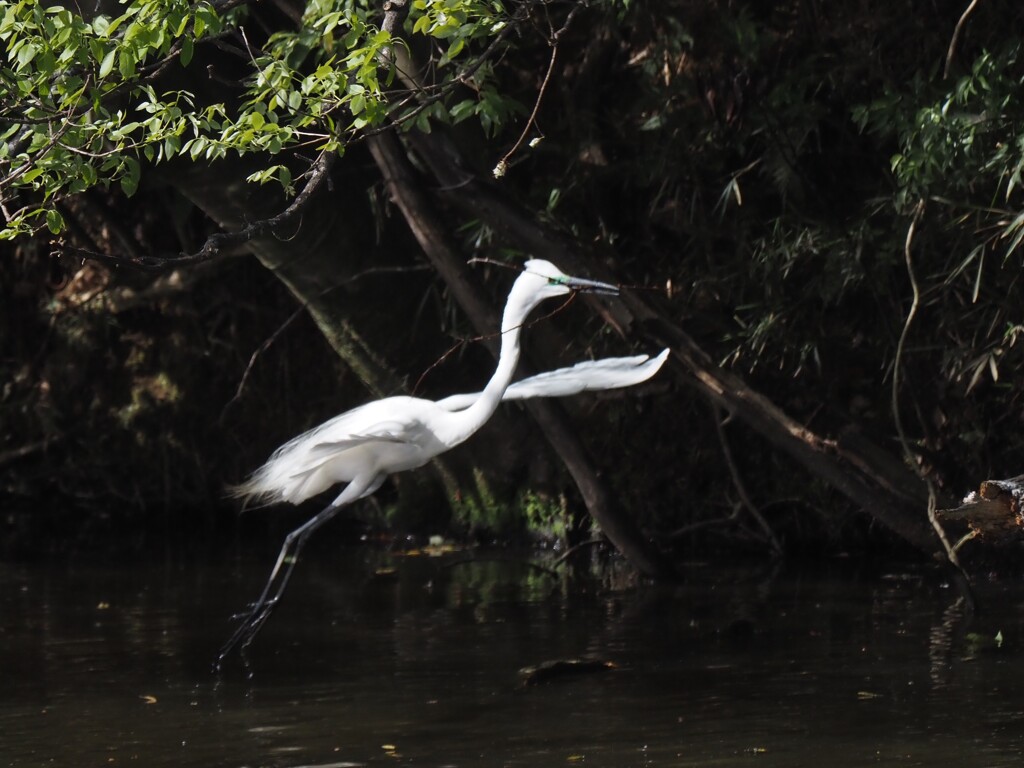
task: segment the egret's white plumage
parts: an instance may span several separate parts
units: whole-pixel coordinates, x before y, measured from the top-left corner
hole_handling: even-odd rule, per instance
[[[651,361],[645,356],[594,361],[536,376],[509,387],[519,358],[522,325],[529,313],[542,301],[575,291],[617,295],[617,286],[567,276],[547,260],[528,260],[508,295],[501,326],[501,345],[497,368],[482,392],[471,395],[460,395],[437,402],[406,396],[389,397],[352,409],[297,437],[280,447],[248,480],[232,489],[232,494],[247,500],[299,503],[340,483],[347,484],[338,497],[325,509],[288,535],[260,598],[221,651],[217,664],[237,645],[247,648],[281,597],[301,549],[311,533],[337,513],[340,508],[376,491],[390,474],[422,466],[432,458],[463,442],[489,420],[502,400],[570,394],[584,390],[627,386],[649,378],[663,363],[668,350]]]
[[[438,413],[449,414],[430,401],[404,396],[396,396],[368,403],[337,416],[284,444],[245,482],[231,489],[232,495],[265,503],[286,502],[297,504],[340,483],[350,483],[358,477],[392,473],[419,467],[449,448],[432,427]]]
[[[538,398],[565,397],[588,391],[602,391],[628,387],[642,383],[655,375],[667,359],[670,350],[666,349],[653,358],[647,354],[633,356],[608,358],[578,363],[572,366],[541,373],[514,383],[508,387],[502,399],[502,402]],[[447,410],[456,411],[467,407],[479,397],[479,393],[453,395],[437,401],[437,405]]]
[[[269,502],[284,501],[297,504],[341,482],[372,485],[382,476],[422,466],[435,456],[463,442],[491,417],[509,386],[519,358],[522,324],[532,309],[546,299],[567,294],[574,290],[617,295],[616,286],[569,277],[548,261],[530,259],[512,287],[503,313],[499,365],[484,390],[458,410],[446,408],[433,401],[406,396],[389,397],[352,409],[299,436],[282,446],[245,482],[230,490],[240,498]]]
[[[366,404],[339,415],[293,439],[276,450],[268,462],[256,471],[249,480],[231,489],[233,495],[265,503],[286,502],[296,504],[343,482],[350,482],[362,474],[374,474],[373,467],[387,459],[388,474],[421,466],[451,446],[442,438],[447,417],[438,415],[438,410],[447,413],[464,410],[477,401],[483,393],[477,392],[450,396],[435,402],[409,397],[392,397]],[[667,358],[668,349],[655,356],[641,355],[580,362],[573,366],[542,373],[512,384],[503,392],[502,401],[521,400],[542,397],[564,397],[587,391],[597,391],[633,386],[649,379],[659,370]],[[404,415],[402,420],[394,419],[396,412]]]

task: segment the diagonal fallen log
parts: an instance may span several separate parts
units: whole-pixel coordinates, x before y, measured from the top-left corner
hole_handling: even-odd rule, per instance
[[[634,335],[673,349],[673,365],[702,393],[732,413],[782,451],[837,490],[871,516],[914,547],[944,563],[948,556],[927,518],[923,504],[910,500],[927,496],[923,480],[907,470],[902,473],[906,481],[895,484],[904,492],[892,493],[893,480],[876,471],[878,456],[858,452],[854,446],[819,435],[790,417],[766,397],[747,385],[740,377],[714,363],[708,354],[654,300],[623,290],[624,317],[608,318]],[[412,132],[406,136],[410,146],[437,181],[440,197],[465,214],[482,221],[503,236],[507,242],[532,255],[566,264],[569,269],[579,269],[583,264],[600,279],[614,281],[614,275],[600,273],[598,258],[584,259],[578,245],[545,226],[492,183],[469,170],[458,149],[438,131],[428,134]],[[902,462],[894,458],[887,463],[892,471],[901,467]]]

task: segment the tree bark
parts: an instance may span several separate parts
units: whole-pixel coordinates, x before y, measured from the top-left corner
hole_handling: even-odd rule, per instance
[[[314,195],[302,213],[294,230],[255,238],[246,245],[260,261],[278,277],[307,309],[328,341],[370,391],[378,397],[401,390],[402,381],[355,331],[351,318],[354,307],[360,300],[359,293],[345,289],[348,281],[371,263],[361,261],[360,256],[372,251],[364,233],[367,227],[351,224],[361,209],[339,183],[333,190],[323,188]],[[247,170],[239,161],[222,161],[213,167],[194,165],[168,177],[172,184],[227,232],[236,231],[252,220],[269,218],[288,204],[272,187],[252,185],[244,181]]]

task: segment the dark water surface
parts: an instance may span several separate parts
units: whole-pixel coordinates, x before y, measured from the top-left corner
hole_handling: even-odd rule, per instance
[[[270,562],[216,566],[156,562],[148,566],[0,566],[0,766],[306,766],[393,765],[448,766],[848,766],[879,765],[1020,766],[1024,757],[1024,590],[1002,584],[979,588],[983,614],[969,620],[957,605],[957,595],[930,576],[794,576],[694,565],[688,585],[670,588],[635,585],[623,574],[568,579],[514,562],[451,564],[457,558],[397,557],[362,549],[311,553],[299,568],[285,601],[254,645],[252,680],[235,665],[218,680],[209,667],[231,626],[226,619],[257,593]],[[617,669],[526,688],[519,685],[518,668],[569,656],[610,659]],[[1001,631],[1003,646],[987,650],[972,634],[990,638]]]

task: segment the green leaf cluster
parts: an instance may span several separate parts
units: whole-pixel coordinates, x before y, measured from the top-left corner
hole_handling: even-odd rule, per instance
[[[46,7],[24,0],[16,3],[1,3],[0,38],[6,45],[6,58],[0,65],[0,103],[7,105],[1,117],[6,126],[0,133],[0,192],[5,202],[16,201],[0,234],[4,240],[35,231],[43,220],[52,233],[62,229],[62,219],[52,206],[58,198],[117,182],[127,196],[136,192],[141,176],[140,159],[165,159],[181,150],[186,127],[205,125],[199,118],[185,119],[192,106],[190,94],[175,92],[158,96],[146,81],[161,63],[176,59],[185,64],[191,57],[195,40],[220,32],[223,23],[209,2],[190,3],[183,0],[146,0],[129,4],[119,17],[98,16],[89,21],[61,6]]]
[[[477,117],[489,134],[496,130],[514,107],[497,93],[491,69],[478,61],[468,78],[452,62],[494,38],[507,22],[502,4],[483,0],[415,0],[407,26],[410,33],[430,37],[443,47],[439,63],[443,73],[428,100],[396,81],[394,46],[404,44],[374,24],[370,6],[355,0],[310,0],[298,25],[278,30],[255,42],[245,7],[222,14],[209,0],[129,0],[119,16],[87,18],[68,9],[24,0],[0,3],[0,36],[7,54],[0,62],[0,132],[0,194],[7,216],[0,237],[7,240],[45,227],[58,234],[64,223],[54,206],[60,199],[99,185],[133,195],[143,180],[145,166],[182,156],[194,162],[211,162],[233,154],[259,153],[274,157],[289,148],[308,147],[317,152],[339,152],[361,132],[388,122],[413,124],[428,130],[430,119],[455,120]],[[195,66],[198,47],[225,37],[244,43],[247,70],[240,97],[205,103],[175,77],[174,71]],[[293,193],[293,178],[286,162],[276,162],[248,177],[256,184],[274,180]],[[449,91],[469,81],[477,97],[448,109]]]
[[[870,103],[853,109],[854,119],[862,129],[882,135],[894,135],[899,149],[891,157],[891,169],[897,185],[896,202],[903,209],[919,200],[934,197],[971,204],[995,205],[1010,199],[1021,183],[1021,171],[1024,166],[1024,133],[1019,130],[1024,114],[1024,76],[1020,72],[1021,44],[1015,42],[999,52],[982,51],[972,63],[969,71],[949,85],[937,84],[919,74],[908,86],[888,87],[882,95]]]
[[[447,43],[438,63],[443,68],[458,57],[475,41],[490,38],[499,33],[508,23],[504,6],[499,2],[479,2],[475,0],[412,0],[412,31],[438,39]]]

